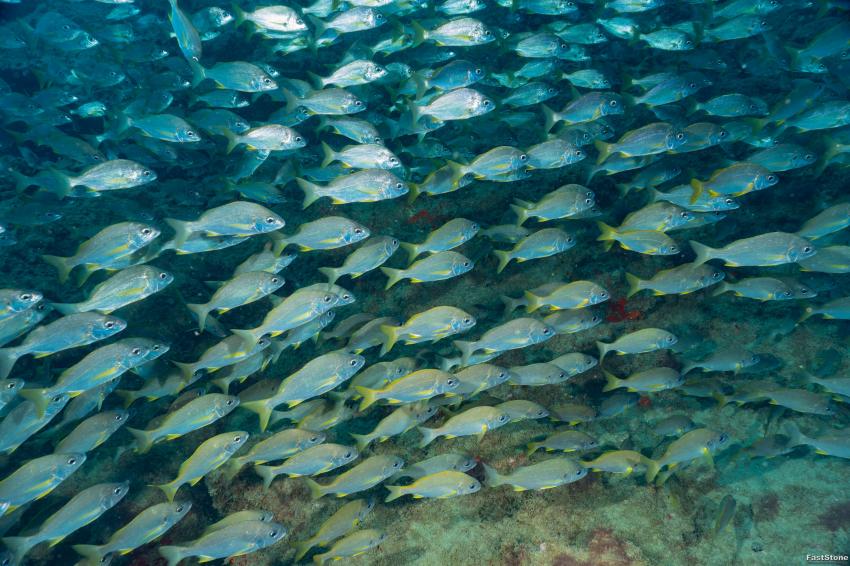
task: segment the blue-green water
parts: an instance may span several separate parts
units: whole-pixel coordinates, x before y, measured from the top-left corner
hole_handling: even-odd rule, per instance
[[[236,564],[282,564],[339,559],[355,564],[799,564],[850,553],[847,468],[848,336],[850,85],[850,5],[840,0],[817,2],[614,0],[576,3],[555,0],[412,2],[365,0],[304,4],[179,2],[24,2],[0,5],[0,388],[0,564],[170,564],[202,558]]]

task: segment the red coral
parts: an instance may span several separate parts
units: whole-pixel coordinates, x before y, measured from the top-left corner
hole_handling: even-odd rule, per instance
[[[611,322],[621,322],[624,320],[638,320],[644,315],[638,310],[626,311],[627,298],[621,298],[611,302],[608,316],[606,317],[606,321]]]

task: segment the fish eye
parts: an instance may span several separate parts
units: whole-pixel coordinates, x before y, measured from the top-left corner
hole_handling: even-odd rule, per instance
[[[124,416],[120,414],[116,415],[115,415],[114,419],[117,421],[120,421],[124,419]]]
[[[67,31],[71,29],[71,26],[68,24],[64,24],[62,27],[63,30]]]
[[[6,385],[7,389],[14,389],[16,386],[17,385],[13,382],[11,382]]]
[[[330,303],[332,300],[332,296],[330,295],[326,295],[321,299],[326,303]]]
[[[544,334],[542,335],[548,336],[552,334],[552,330],[549,328],[544,328],[542,332]]]
[[[592,205],[594,201],[592,201],[594,200],[589,198],[584,200],[585,204],[590,205]]]
[[[262,79],[264,84],[266,84],[267,85],[272,83],[271,79],[267,77],[266,77]]]
[[[143,176],[149,176],[153,173],[149,170],[144,170],[142,173]]]
[[[728,441],[728,436],[726,433],[722,433],[719,438],[719,442],[724,443],[722,442],[726,442],[727,439]]]
[[[613,107],[616,107],[618,104],[619,103],[615,100],[611,100],[610,102],[609,100],[609,105]]]
[[[723,273],[719,271],[715,271],[712,275],[713,278],[716,279],[720,279],[723,275]]]
[[[355,235],[359,235],[363,234],[363,230],[360,228],[355,228],[353,231]]]
[[[70,465],[74,465],[77,463],[77,459],[74,457],[72,457],[67,460],[67,464]]]
[[[806,154],[803,159],[806,161],[813,161],[815,158],[813,154]]]
[[[767,179],[769,182],[775,182],[777,179],[778,178],[774,175],[769,175],[768,174]]]
[[[344,454],[344,458],[347,459],[351,458],[353,456],[352,452],[349,451]]]
[[[523,154],[519,156],[520,161],[526,161],[528,159],[527,155]]]
[[[809,253],[814,250],[813,249],[811,246],[804,246],[802,250],[805,253]]]
[[[358,365],[358,361],[356,359],[352,359],[351,361],[350,359],[349,365],[352,367],[354,367]]]
[[[278,536],[278,532],[277,530],[273,530],[269,533],[270,537],[271,538],[275,538]]]
[[[471,265],[472,264],[468,261],[464,261],[463,263],[463,267],[470,267]]]
[[[448,386],[453,386],[457,384],[459,382],[454,378],[448,378],[446,382]]]
[[[728,198],[724,200],[724,201],[726,205],[730,205],[731,206],[734,202],[734,200],[730,198]]]
[[[19,296],[19,298],[23,301],[28,301],[31,299],[32,295],[28,293],[24,293]]]
[[[508,418],[508,416],[504,414],[503,414],[499,416],[498,420],[501,422],[505,422]]]
[[[112,329],[115,325],[113,321],[107,321],[104,326],[108,329]]]
[[[684,138],[684,134],[681,132],[680,132],[676,134],[676,139],[679,140],[683,140]]]
[[[195,135],[194,131],[188,130],[187,129],[186,134],[189,137],[194,137]]]
[[[491,101],[486,99],[483,101],[483,105],[486,107],[491,105]]]
[[[668,343],[672,343],[675,341],[675,337],[671,335],[669,336],[667,336],[666,340]]]
[[[396,460],[393,464],[394,469],[395,468],[399,468],[401,464],[401,462],[397,461]]]
[[[582,157],[583,155],[583,154],[582,150],[577,148],[574,153],[576,157]]]
[[[241,435],[238,435],[233,438],[234,443],[235,442],[240,442],[242,439]]]
[[[166,272],[163,272],[159,274],[159,278],[163,280],[167,279],[168,275]]]
[[[559,47],[561,50],[565,50],[567,49],[567,45],[565,43],[561,43],[559,46]]]
[[[225,403],[226,406],[232,406],[234,404],[234,400],[230,399],[228,399]]]
[[[396,164],[398,163],[398,159],[395,157],[390,157],[389,160],[390,163]]]
[[[697,84],[693,82],[692,82],[688,85],[690,89],[695,89],[697,88]]]
[[[354,102],[355,106],[362,106],[362,102],[359,100],[357,100]]]
[[[132,355],[136,356],[141,354],[141,348],[136,347],[138,348],[132,348],[131,353]]]
[[[123,490],[121,487],[118,487],[114,489],[113,492],[115,495],[120,495]]]
[[[481,68],[477,68],[474,70],[474,74],[478,75],[482,75],[483,74],[483,70]]]
[[[467,317],[461,320],[465,324],[469,324],[471,323],[471,319]]]
[[[469,488],[470,490],[474,490],[476,489],[476,485],[477,484],[474,483],[470,484]]]
[[[299,25],[303,25],[304,22],[303,21],[301,18],[297,18],[295,21],[296,24]]]
[[[301,143],[303,140],[304,139],[300,136],[296,136],[294,139],[295,142],[297,143]]]

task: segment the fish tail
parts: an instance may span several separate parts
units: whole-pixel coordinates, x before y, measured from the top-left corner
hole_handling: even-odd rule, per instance
[[[100,564],[104,557],[103,546],[95,545],[79,544],[81,545],[73,545],[72,549],[79,554],[89,559],[90,562],[94,564]]]
[[[52,306],[63,315],[67,315],[82,312],[84,312],[80,305],[84,303],[51,303]]]
[[[616,144],[607,143],[600,140],[595,140],[594,144],[599,153],[597,160],[597,164],[601,164],[606,161],[611,154]]]
[[[419,445],[420,448],[424,448],[436,439],[439,435],[439,429],[436,429],[424,427],[418,427],[419,432],[421,433],[423,437],[420,442]]]
[[[236,477],[243,467],[245,463],[239,458],[231,458],[223,469],[223,473],[226,479],[229,481]]]
[[[323,159],[320,167],[326,167],[332,163],[336,159],[335,154],[333,150],[326,142],[322,141],[321,146],[323,154]]]
[[[389,325],[381,325],[380,330],[385,338],[381,349],[380,356],[383,356],[391,350],[397,341],[398,337],[397,327]]]
[[[426,30],[414,19],[412,22],[412,26],[414,33],[413,43],[412,43],[411,47],[414,48],[418,46],[424,42],[427,38],[428,34]]]
[[[136,452],[140,454],[147,453],[153,445],[153,436],[150,431],[137,429],[130,427],[126,427],[126,430],[132,434],[136,442]]]
[[[370,434],[362,435],[351,433],[351,435],[355,440],[358,451],[363,452],[369,445],[372,442],[373,438]]]
[[[161,555],[167,560],[167,566],[175,566],[184,558],[183,549],[182,547],[174,546],[160,546],[158,550]]]
[[[368,388],[361,386],[354,386],[356,391],[362,396],[361,404],[359,409],[361,412],[373,404],[377,401],[377,390]]]
[[[169,482],[169,483],[153,486],[161,490],[162,490],[169,502],[173,502],[180,485],[174,482]]]
[[[620,387],[621,380],[619,379],[611,373],[603,369],[602,372],[606,379],[606,384],[602,391],[607,392],[614,390]]]
[[[717,296],[725,293],[730,290],[729,288],[729,284],[725,282],[721,282],[712,292],[711,295],[713,296]]]
[[[600,364],[609,350],[609,344],[599,341],[596,342],[599,353],[599,362]]]
[[[306,74],[313,83],[316,89],[319,90],[323,89],[325,85],[325,80],[317,74],[307,71]]]
[[[521,226],[528,218],[528,210],[521,205],[517,203],[509,205],[510,209],[517,215],[517,226]]]
[[[526,456],[528,457],[535,453],[541,446],[541,443],[537,442],[533,442],[528,444],[526,452]]]
[[[196,61],[189,59],[188,62],[193,74],[192,81],[193,88],[194,87],[201,83],[206,77],[206,71],[200,63]]]
[[[637,293],[644,289],[642,285],[643,280],[632,274],[627,272],[625,275],[629,288],[627,295],[627,298],[630,298]]]
[[[63,284],[67,281],[74,266],[69,263],[70,258],[50,255],[45,255],[41,255],[45,261],[56,269],[59,275],[59,282]]]
[[[406,251],[409,255],[408,260],[408,265],[409,267],[420,253],[418,246],[414,244],[403,242],[399,243],[399,247]]]
[[[206,304],[186,304],[186,307],[197,317],[199,329],[202,333],[205,329],[206,321],[208,315],[210,311]]]
[[[385,291],[389,289],[404,278],[404,270],[391,268],[381,267],[381,270],[388,278],[385,288]]]
[[[302,205],[302,209],[307,209],[313,202],[325,196],[321,194],[321,187],[302,178],[296,178],[295,180],[297,185],[304,193],[304,197]]]
[[[246,20],[246,14],[237,3],[233,2],[231,3],[233,18],[234,16],[234,28],[241,26]]]
[[[694,265],[700,265],[714,258],[713,252],[717,250],[710,247],[692,240],[689,242],[696,255],[694,262]]]
[[[522,297],[515,299],[508,296],[502,295],[500,300],[505,304],[504,316],[508,316],[512,314],[515,310],[526,304],[525,298]]]
[[[409,190],[407,198],[407,203],[410,205],[420,196],[421,192],[420,184],[410,182],[409,184],[408,182]]]
[[[612,242],[616,239],[618,233],[616,229],[612,227],[601,221],[597,221],[596,223],[601,232],[599,236],[597,237],[597,241],[601,241]]]
[[[451,185],[453,190],[459,188],[461,180],[466,173],[465,166],[461,164],[454,161],[449,160],[445,163],[451,170],[452,174]]]
[[[646,465],[647,469],[645,478],[646,478],[647,483],[651,483],[655,478],[660,470],[660,467],[657,461],[651,459],[647,459]]]
[[[806,445],[811,443],[811,439],[804,435],[802,433],[797,425],[792,421],[787,421],[782,424],[781,430],[783,434],[789,437],[789,444],[793,446]]]
[[[535,311],[539,309],[543,304],[538,296],[530,291],[524,291],[525,304],[526,312],[530,313]]]
[[[190,222],[177,220],[172,218],[165,218],[165,222],[175,231],[174,242],[175,247],[178,248],[183,245],[191,234]]]
[[[403,490],[403,486],[392,486],[388,485],[384,487],[386,487],[390,492],[388,496],[386,497],[385,502],[389,502],[399,498],[403,496],[404,494]]]
[[[271,241],[272,245],[272,251],[275,256],[278,257],[281,255],[290,242],[287,238],[277,232],[272,232],[267,235]]]
[[[231,131],[225,128],[224,127],[221,131],[227,141],[226,154],[229,154],[241,143],[238,135]]]
[[[185,382],[191,382],[194,376],[195,372],[195,368],[194,364],[171,361],[180,371],[183,377]]]
[[[702,194],[704,190],[704,183],[697,179],[691,179],[690,184],[693,190],[693,192],[690,201],[691,205],[696,202]]]
[[[123,402],[123,406],[125,409],[131,406],[138,398],[136,391],[128,390],[116,390],[115,393]]]
[[[2,542],[14,556],[14,563],[19,564],[23,558],[31,549],[33,545],[32,542],[32,537],[22,536],[16,536],[14,537],[8,537],[2,538]]]
[[[541,109],[544,116],[544,133],[548,133],[554,126],[558,122],[555,111],[545,104],[541,104]]]
[[[276,477],[273,471],[271,466],[261,465],[255,465],[254,468],[255,472],[263,479],[264,490],[267,492],[271,484]]]
[[[462,363],[465,367],[467,365],[470,358],[474,352],[476,342],[456,340],[452,342],[457,349],[461,351],[462,357]]]
[[[48,394],[50,393],[48,389],[30,388],[32,389],[23,389],[18,392],[20,396],[32,402],[36,409],[37,416],[40,418],[44,416],[49,400]]]
[[[497,273],[501,273],[509,263],[511,261],[512,257],[509,251],[499,250],[494,250],[493,253],[498,259]]]
[[[290,91],[284,88],[280,88],[285,98],[286,104],[285,108],[287,112],[291,112],[295,110],[299,106],[300,102],[298,98]]]
[[[21,355],[18,349],[13,347],[14,348],[6,348],[0,349],[0,379],[4,379],[8,376]]]
[[[298,562],[313,548],[314,544],[313,538],[305,541],[300,541],[294,544],[294,548],[296,552],[295,557],[295,561]]]
[[[258,339],[253,330],[247,329],[230,329],[231,333],[240,337],[243,341],[246,347],[252,348],[258,343]]]
[[[266,401],[268,399],[260,399],[258,400],[241,403],[240,406],[257,414],[259,418],[259,425],[261,432],[265,432],[268,426],[272,413],[272,409]]]
[[[498,486],[503,484],[503,476],[498,473],[496,469],[482,462],[485,474],[485,481],[488,486],[493,487]]]
[[[317,269],[328,279],[328,284],[334,284],[339,277],[337,268],[325,267],[321,267]]]
[[[803,313],[799,319],[798,318],[797,324],[799,324],[806,320],[815,314],[813,307],[806,307]]]
[[[306,481],[311,494],[313,500],[319,499],[326,494],[324,487],[317,482],[308,477],[309,478],[305,478]]]

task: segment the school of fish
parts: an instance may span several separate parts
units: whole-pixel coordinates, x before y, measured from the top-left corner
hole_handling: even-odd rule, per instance
[[[375,551],[388,534],[366,526],[374,506],[428,505],[411,499],[466,497],[506,485],[515,490],[567,489],[590,473],[636,474],[634,481],[661,486],[682,469],[711,460],[735,444],[734,431],[700,425],[682,413],[651,424],[662,443],[656,446],[610,446],[585,429],[593,420],[634,418],[633,408],[660,395],[690,396],[719,406],[772,404],[785,409],[778,432],[747,448],[750,457],[775,457],[803,446],[835,458],[850,458],[847,410],[850,379],[804,367],[796,384],[746,373],[765,360],[742,344],[691,357],[681,336],[624,306],[679,301],[686,308],[761,301],[766,319],[781,308],[805,325],[834,324],[845,334],[850,316],[850,198],[850,2],[843,0],[320,0],[213,5],[197,0],[0,0],[0,356],[0,564],[55,563],[53,546],[71,544],[81,565],[130,564],[129,554],[153,541],[168,565],[237,557],[272,547],[281,560],[322,564]],[[289,536],[286,509],[243,508],[199,529],[193,539],[156,542],[187,516],[209,477],[274,487],[296,481],[323,502],[320,528],[304,541]],[[537,422],[549,424],[548,433],[517,449],[528,462],[508,469],[453,447],[455,437],[490,437]],[[43,512],[53,490],[88,466],[109,466],[117,460],[133,463],[134,475],[79,487],[66,503]],[[153,489],[160,500],[90,541],[72,534]],[[781,217],[767,210],[820,192],[827,181],[840,187]],[[798,426],[795,415],[819,418],[820,429]]]

